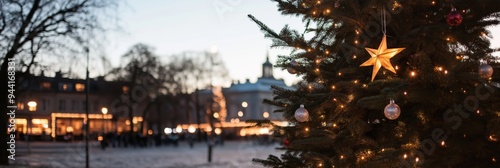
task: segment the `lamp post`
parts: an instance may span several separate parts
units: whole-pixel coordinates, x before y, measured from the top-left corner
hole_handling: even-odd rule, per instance
[[[34,101],[29,101],[28,104],[28,108],[29,106],[28,111],[29,111],[28,116],[28,122],[27,120],[28,128],[28,135],[26,141],[27,139],[28,153],[29,155],[31,152],[29,137],[30,137],[32,128],[32,116],[31,112],[35,112],[36,110],[37,103]]]
[[[103,124],[102,129],[102,133],[104,137],[105,131],[105,116],[108,112],[108,109],[106,107],[102,107],[101,109],[102,115],[103,113],[102,118],[102,126]]]

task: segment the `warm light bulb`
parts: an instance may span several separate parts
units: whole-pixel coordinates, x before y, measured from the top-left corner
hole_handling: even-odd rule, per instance
[[[316,11],[313,11],[312,14],[315,15],[316,15]]]
[[[441,146],[445,146],[445,141],[442,141],[441,144]]]
[[[355,40],[354,43],[357,44],[358,44],[358,40]]]
[[[328,49],[327,51],[326,49],[325,54],[327,54],[328,56],[329,53]]]
[[[404,95],[407,95],[407,92],[405,90]]]
[[[356,59],[358,57],[355,55],[353,55],[353,59]]]
[[[307,133],[309,130],[309,128],[306,127],[305,130]]]
[[[431,4],[434,5],[435,5],[435,1],[432,1]]]
[[[418,157],[414,160],[417,162],[419,162],[419,158]]]
[[[417,75],[416,74],[413,70],[411,73],[412,78],[413,77]]]
[[[341,154],[340,159],[343,159],[345,157],[342,155]]]
[[[403,157],[405,160],[407,158],[407,154],[404,154]]]
[[[332,85],[331,88],[333,90],[336,88],[335,85]]]
[[[338,75],[341,76],[342,74],[343,73],[339,72]]]
[[[331,13],[330,12],[330,9],[326,9],[325,12],[327,14]]]

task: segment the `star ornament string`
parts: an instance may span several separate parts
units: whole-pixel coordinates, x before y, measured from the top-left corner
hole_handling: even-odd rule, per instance
[[[365,48],[367,52],[371,55],[371,58],[359,66],[373,66],[372,76],[371,81],[373,81],[376,75],[382,66],[388,70],[394,73],[396,73],[396,72],[392,65],[389,59],[393,57],[397,54],[405,49],[406,48],[393,48],[389,49],[387,48],[386,35],[386,22],[385,9],[383,9],[382,14],[382,27],[383,37],[378,49],[369,48]]]

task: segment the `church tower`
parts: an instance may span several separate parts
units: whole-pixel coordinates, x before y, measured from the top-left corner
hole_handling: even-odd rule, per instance
[[[267,51],[266,58],[266,62],[262,64],[262,78],[267,78],[274,79],[273,72],[273,66],[269,61],[269,51]]]

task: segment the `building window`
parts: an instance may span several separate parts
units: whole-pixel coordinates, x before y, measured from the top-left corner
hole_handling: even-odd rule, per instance
[[[64,100],[59,100],[59,111],[65,111],[66,109],[66,101]]]
[[[42,82],[41,84],[41,88],[45,90],[49,90],[51,86],[51,83],[49,82]]]
[[[75,84],[75,88],[77,92],[83,92],[85,89],[85,84],[80,83],[76,83],[78,84]]]
[[[59,90],[62,91],[72,91],[73,89],[73,85],[71,85],[67,83],[59,83]]]
[[[129,93],[129,89],[128,86],[124,86],[123,85],[122,90],[124,94],[128,94]]]
[[[20,110],[24,110],[24,103],[20,101],[17,103],[17,109]]]

